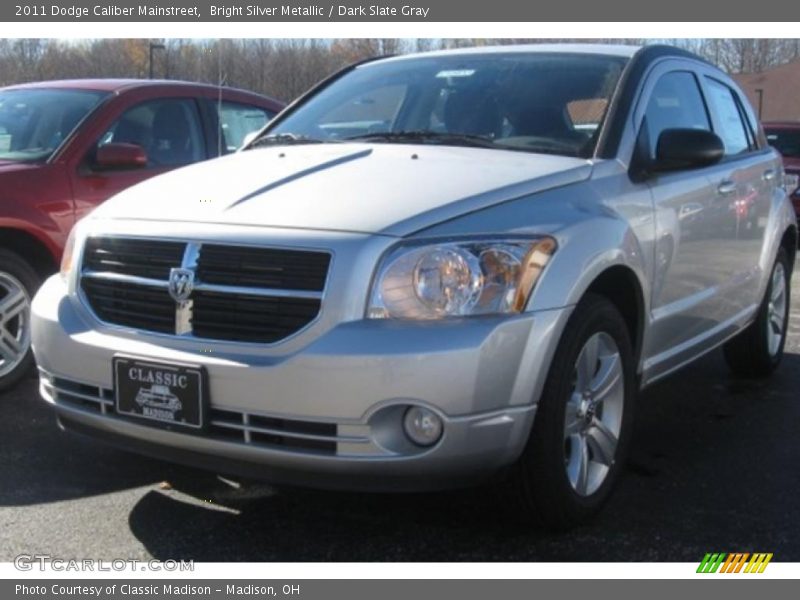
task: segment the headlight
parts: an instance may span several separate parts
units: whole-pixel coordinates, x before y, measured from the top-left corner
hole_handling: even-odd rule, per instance
[[[68,236],[62,256],[60,267],[60,275],[65,281],[68,279],[73,267],[73,262],[75,247],[76,232],[77,226],[74,226]]]
[[[463,242],[447,242],[401,247],[387,255],[378,271],[371,294],[367,317],[372,318],[434,319],[459,316],[518,313],[523,310],[537,280],[556,248],[554,238],[544,237],[496,240],[492,239]]]

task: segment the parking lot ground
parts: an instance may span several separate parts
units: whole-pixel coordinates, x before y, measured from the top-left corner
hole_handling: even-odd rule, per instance
[[[199,561],[699,561],[706,552],[774,552],[776,561],[800,561],[800,521],[797,517],[800,478],[800,287],[796,280],[788,351],[780,370],[768,381],[739,380],[729,374],[719,350],[645,392],[639,403],[632,455],[620,486],[597,521],[567,534],[544,533],[521,526],[496,486],[447,493],[395,496],[302,491],[274,491],[264,485],[233,486],[210,474],[119,451],[59,429],[48,406],[38,398],[36,380],[30,379],[13,392],[0,395],[0,562],[21,554],[48,554],[59,558],[192,559]]]

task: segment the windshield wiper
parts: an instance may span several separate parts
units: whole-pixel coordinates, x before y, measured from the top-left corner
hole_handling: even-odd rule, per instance
[[[291,133],[277,133],[264,136],[255,140],[248,145],[247,149],[264,146],[269,146],[311,144],[317,144],[333,142],[336,140],[325,140],[313,138],[308,136]]]
[[[490,138],[477,135],[420,130],[422,131],[399,131],[393,132],[371,133],[345,138],[348,142],[358,140],[378,142],[399,143],[424,143],[490,148],[499,148]]]

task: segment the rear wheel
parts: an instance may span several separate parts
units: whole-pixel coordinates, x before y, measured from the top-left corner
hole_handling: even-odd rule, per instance
[[[790,263],[785,249],[781,248],[774,264],[766,292],[754,322],[724,345],[724,355],[729,367],[737,374],[747,377],[765,377],[771,374],[779,364],[782,358],[787,334],[790,303]]]
[[[15,253],[0,248],[0,391],[11,388],[27,373],[33,364],[33,358],[31,350],[30,313],[31,299],[39,285],[40,279],[34,270],[21,258]]]
[[[616,307],[604,297],[590,294],[578,304],[562,336],[537,411],[531,436],[518,468],[516,476],[526,511],[548,529],[566,529],[591,517],[599,510],[612,490],[626,455],[632,420],[633,401],[635,390],[633,350],[626,324]]]

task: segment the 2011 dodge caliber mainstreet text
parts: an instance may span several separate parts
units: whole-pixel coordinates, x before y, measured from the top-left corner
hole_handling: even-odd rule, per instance
[[[62,426],[159,457],[284,484],[346,489],[407,491],[466,485],[504,475],[521,494],[525,510],[549,527],[566,528],[594,514],[608,497],[625,459],[638,390],[721,344],[734,372],[766,377],[781,361],[787,328],[790,277],[797,245],[797,222],[783,186],[781,158],[769,145],[742,92],[725,74],[690,54],[664,46],[633,48],[571,45],[462,50],[382,59],[350,67],[299,98],[236,154],[157,177],[120,193],[75,226],[59,275],[50,278],[33,301],[33,345],[41,376],[41,393],[54,407]]]

